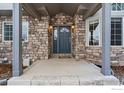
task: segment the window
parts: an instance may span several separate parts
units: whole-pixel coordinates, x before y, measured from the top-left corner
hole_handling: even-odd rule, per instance
[[[115,11],[120,11],[124,10],[124,3],[113,3],[112,6],[112,10]]]
[[[6,21],[4,21],[3,24],[3,41],[12,41],[12,30],[13,30],[12,26],[12,22]],[[28,41],[28,22],[26,21],[24,22],[22,22],[22,40],[26,42]]]
[[[99,21],[97,20],[93,20],[95,21],[89,22],[89,45],[99,45]]]
[[[111,45],[122,45],[122,18],[112,18],[111,21]]]
[[[24,22],[22,22],[22,40],[26,42],[28,41],[28,22],[26,21]]]
[[[10,22],[4,22],[4,40],[7,41],[11,41],[12,39],[12,23]]]

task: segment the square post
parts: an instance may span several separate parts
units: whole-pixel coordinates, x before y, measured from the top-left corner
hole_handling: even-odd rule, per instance
[[[13,77],[18,76],[19,76],[23,73],[22,64],[22,45],[21,41],[22,33],[22,24],[21,20],[22,14],[22,8],[21,4],[17,3],[14,3],[13,6],[13,58],[12,67]]]
[[[102,6],[102,73],[107,76],[107,75],[111,75],[110,59],[110,48],[111,34],[111,4],[109,3],[103,3]]]

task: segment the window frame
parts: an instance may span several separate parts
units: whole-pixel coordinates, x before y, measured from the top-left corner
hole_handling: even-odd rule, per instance
[[[120,11],[124,11],[123,6],[124,8],[124,3],[112,3],[111,6],[111,10],[115,12]],[[121,4],[120,9],[119,11],[118,9],[118,4]],[[113,10],[113,4],[115,4],[115,10]]]
[[[10,21],[3,21],[2,26],[2,42],[12,42],[12,40],[5,40],[4,37],[5,36],[4,33],[5,32],[4,27],[5,25],[3,24],[8,23],[13,23]]]
[[[96,16],[97,17],[92,17],[86,20],[86,46],[89,47],[101,47],[101,42],[102,36],[101,38],[102,34],[101,36],[101,29],[102,31],[101,26],[101,19],[100,18]],[[100,30],[99,33],[99,44],[97,45],[90,45],[89,42],[89,28],[90,22],[96,21],[97,20],[99,24],[98,24],[100,28],[98,29]]]
[[[25,22],[27,23],[27,40],[22,41],[24,42],[28,42],[29,40],[29,22],[27,21],[22,21],[22,23]],[[22,28],[22,30],[23,30],[23,29]]]
[[[2,24],[2,42],[13,42],[13,40],[7,40],[4,39],[4,24],[7,23],[11,23],[13,28],[13,24],[12,21],[3,21]],[[27,40],[21,41],[24,42],[28,42],[29,40],[29,22],[27,21],[22,21],[22,23],[25,22],[27,22]],[[13,39],[13,35],[12,34],[12,39]],[[13,31],[12,30],[12,32],[13,32]]]
[[[123,22],[123,17],[111,17],[111,20],[112,18],[120,18],[121,19],[121,45],[111,45],[112,47],[119,47],[119,46],[124,46],[124,43],[123,42],[124,42],[124,37],[123,36],[124,36],[123,34],[124,33],[124,30],[123,30],[123,24],[124,22]],[[110,44],[111,44],[111,41]],[[111,22],[111,23],[113,23]],[[113,31],[111,30],[111,31]],[[112,28],[111,28],[112,29]],[[112,34],[111,34],[112,35]]]
[[[85,43],[86,47],[102,47],[102,11],[101,10],[103,9],[100,9],[96,14],[91,17],[87,18],[85,22],[85,27],[86,25],[85,30],[85,38],[86,42]],[[89,45],[89,38],[88,35],[89,37],[88,33],[89,29],[88,31],[89,27],[89,21],[92,20],[90,21],[95,20],[98,19],[99,20],[100,28],[100,34],[99,32],[100,36],[99,41],[99,46],[97,46]],[[116,47],[120,47],[123,48],[124,46],[124,12],[122,11],[111,11],[111,18],[122,18],[122,45],[113,45],[115,46],[111,45],[112,48]]]
[[[90,27],[91,23],[93,26],[93,31],[94,33],[95,28],[94,30],[94,26],[97,22],[98,23],[97,27],[98,25],[99,27],[99,20],[91,20],[93,21],[89,21],[89,33],[88,31],[89,42],[90,42],[90,35],[91,37],[90,32]],[[99,39],[98,41],[98,45],[95,45],[93,41],[93,45],[90,45],[90,43],[89,44],[89,46],[97,46],[99,45]],[[99,31],[98,33],[98,40],[99,38]],[[94,38],[94,34],[93,33],[93,38]]]

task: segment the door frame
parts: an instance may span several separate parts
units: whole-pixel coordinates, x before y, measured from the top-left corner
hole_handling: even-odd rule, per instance
[[[52,43],[51,41],[52,45],[51,43],[52,47],[52,54],[72,54],[72,44],[73,46],[72,42],[73,44],[72,39],[72,32],[71,25],[53,25],[52,32]],[[71,49],[70,53],[53,53],[53,42],[54,38],[53,40],[54,36],[54,27],[70,27],[71,39]]]

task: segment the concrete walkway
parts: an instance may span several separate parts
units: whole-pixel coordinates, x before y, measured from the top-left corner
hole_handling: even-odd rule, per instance
[[[22,75],[19,77],[13,77],[8,81],[8,85],[119,85],[119,80],[113,76],[105,76],[100,72],[100,68],[96,67],[94,64],[86,62],[85,60],[75,61],[75,59],[50,59],[48,60],[41,60],[34,63],[31,67],[24,71],[23,75]]]

